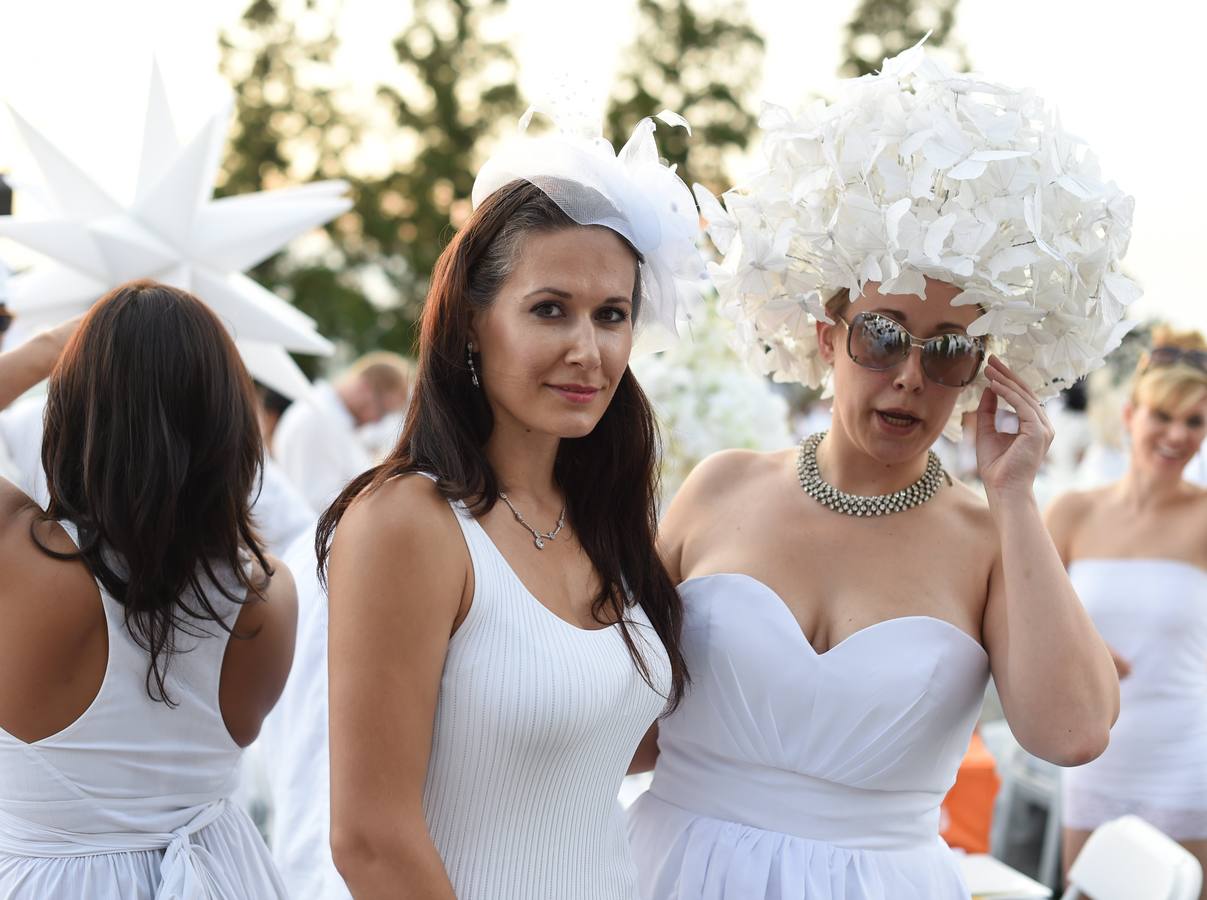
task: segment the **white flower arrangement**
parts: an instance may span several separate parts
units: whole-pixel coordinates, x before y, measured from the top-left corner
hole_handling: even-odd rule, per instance
[[[1081,142],[1064,132],[1039,97],[946,69],[917,46],[884,63],[882,73],[844,81],[835,103],[817,102],[798,115],[767,105],[760,118],[766,167],[758,176],[724,194],[724,206],[697,184],[696,194],[712,240],[724,260],[709,267],[726,315],[738,322],[741,345],[758,370],[776,379],[818,387],[828,374],[818,352],[815,327],[830,296],[846,287],[857,298],[868,280],[880,283],[882,292],[925,295],[925,277],[954,284],[963,291],[953,303],[983,308],[970,333],[991,336],[994,350],[1044,398],[1097,367],[1131,327],[1122,317],[1141,291],[1119,268],[1130,238],[1133,200],[1101,177],[1095,157]],[[984,379],[966,388],[955,415],[976,405]]]
[[[663,434],[662,499],[668,503],[695,465],[714,452],[730,448],[773,450],[789,446],[793,441],[788,422],[789,406],[764,377],[751,372],[728,343],[732,326],[717,314],[714,303],[705,303],[678,343],[666,351],[634,360],[631,368],[654,407]]]

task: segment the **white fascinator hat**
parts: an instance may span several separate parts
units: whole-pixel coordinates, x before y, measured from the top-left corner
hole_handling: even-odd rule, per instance
[[[1119,268],[1130,238],[1133,200],[1101,177],[1095,157],[1083,143],[1062,130],[1053,112],[1034,94],[951,71],[926,54],[921,44],[885,62],[880,73],[842,82],[834,103],[819,101],[798,114],[767,105],[760,118],[765,165],[759,174],[723,194],[724,206],[697,184],[696,191],[709,235],[724,259],[710,270],[727,314],[738,323],[742,352],[773,379],[820,387],[828,373],[818,351],[815,322],[826,321],[825,302],[844,288],[857,298],[868,281],[879,282],[881,292],[925,296],[927,276],[962,289],[952,305],[977,305],[984,311],[968,331],[990,337],[992,349],[1044,399],[1099,366],[1131,326],[1122,316],[1141,291]],[[976,405],[984,377],[965,389],[952,419]]]
[[[641,305],[635,324],[639,334],[639,349],[647,352],[665,347],[677,332],[677,321],[688,315],[707,284],[706,266],[699,249],[700,216],[690,191],[674,169],[660,159],[654,137],[655,119],[643,118],[619,153],[603,135],[599,122],[553,114],[555,131],[537,136],[526,133],[534,114],[547,110],[532,106],[520,120],[518,134],[499,149],[480,169],[471,194],[474,210],[495,191],[516,180],[530,181],[554,201],[569,218],[581,225],[605,226],[623,237],[640,253]],[[682,117],[665,110],[656,117],[667,124],[691,129]]]

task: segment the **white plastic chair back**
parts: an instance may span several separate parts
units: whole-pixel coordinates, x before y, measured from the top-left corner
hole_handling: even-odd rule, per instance
[[[1063,900],[1089,895],[1096,900],[1198,900],[1202,881],[1201,867],[1193,854],[1137,816],[1125,816],[1104,824],[1093,832],[1070,870],[1069,877],[1070,886]]]

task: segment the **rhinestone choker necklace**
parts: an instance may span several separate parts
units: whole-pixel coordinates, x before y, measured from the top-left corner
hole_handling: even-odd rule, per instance
[[[920,479],[907,487],[893,493],[870,496],[850,494],[837,489],[823,479],[817,462],[817,449],[827,432],[822,431],[801,440],[797,461],[797,472],[800,485],[805,493],[829,509],[852,516],[883,516],[911,509],[931,499],[945,480],[951,482],[934,450],[928,451],[927,467]]]

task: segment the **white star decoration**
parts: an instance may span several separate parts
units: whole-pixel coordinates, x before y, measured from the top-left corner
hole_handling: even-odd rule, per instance
[[[272,255],[293,238],[349,209],[345,182],[333,181],[214,200],[211,193],[231,115],[229,97],[188,144],[178,140],[158,66],[153,71],[135,195],[130,204],[117,201],[10,107],[15,123],[39,166],[56,209],[51,218],[0,217],[0,234],[48,257],[50,261],[12,278],[8,285],[9,307],[28,327],[47,327],[84,311],[111,288],[134,278],[151,278],[190,291],[210,306],[231,331],[248,369],[257,380],[292,398],[305,394],[309,383],[287,353],[331,354],[332,344],[318,333],[312,319],[241,273]]]

